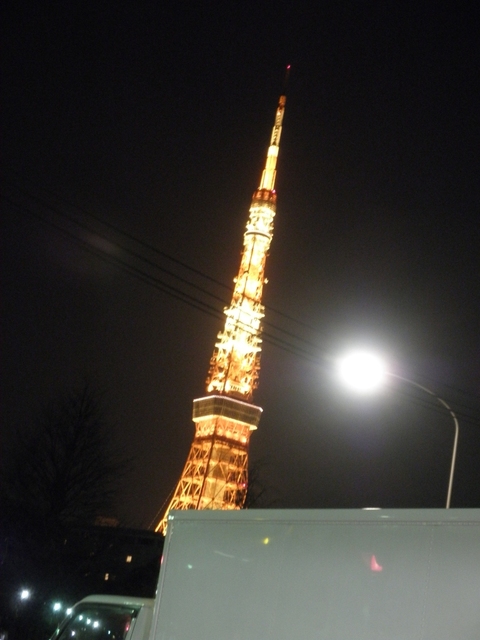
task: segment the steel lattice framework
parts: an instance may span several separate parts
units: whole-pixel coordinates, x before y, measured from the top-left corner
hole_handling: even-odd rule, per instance
[[[155,530],[165,532],[169,510],[184,509],[237,509],[242,507],[246,496],[248,476],[248,451],[250,435],[258,426],[262,409],[250,403],[258,383],[261,346],[261,321],[264,315],[262,296],[265,279],[265,264],[273,233],[273,224],[276,208],[275,177],[286,97],[282,94],[277,107],[275,120],[265,165],[258,189],[254,192],[245,233],[240,268],[235,281],[231,305],[224,310],[226,317],[224,328],[219,334],[210,363],[206,397],[194,400],[193,409],[193,420],[195,424],[195,436],[183,471],[167,510]]]

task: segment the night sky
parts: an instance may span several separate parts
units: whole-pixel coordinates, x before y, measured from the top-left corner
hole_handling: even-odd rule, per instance
[[[129,526],[149,526],[177,483],[193,437],[192,400],[203,395],[209,361],[238,266],[251,195],[258,184],[286,64],[292,64],[277,175],[278,204],[264,300],[267,308],[260,386],[253,401],[265,410],[249,449],[272,505],[283,507],[441,507],[445,505],[454,423],[440,404],[411,385],[392,382],[382,391],[365,399],[340,387],[331,360],[350,346],[365,345],[384,355],[391,370],[435,390],[458,414],[461,432],[451,506],[480,507],[479,211],[480,133],[478,15],[473,3],[323,2],[314,8],[301,2],[98,2],[28,3],[21,0],[9,4],[3,21],[2,260],[2,429],[7,450],[12,430],[35,415],[39,403],[88,379],[105,392],[105,402],[121,443],[135,460],[119,514]]]

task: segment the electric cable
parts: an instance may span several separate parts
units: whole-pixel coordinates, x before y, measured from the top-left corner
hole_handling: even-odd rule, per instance
[[[26,206],[17,203],[3,193],[2,198],[21,211],[35,217],[42,222],[50,225],[65,236],[69,238],[97,257],[111,264],[115,264],[131,275],[165,293],[217,319],[223,319],[223,314],[218,309],[191,295],[148,274],[134,266],[115,256],[108,255],[98,247],[93,247],[85,240],[50,220],[46,219]],[[55,214],[71,222],[79,227],[104,239],[136,258],[206,295],[225,304],[225,300],[190,281],[162,267],[156,263],[126,247],[112,242],[110,238],[60,211],[49,203],[25,191],[25,194]],[[318,355],[312,356],[311,352],[288,342],[264,330],[261,336],[266,342],[317,365],[322,358],[321,351],[325,358],[325,352],[316,344],[306,340],[269,322],[264,321],[263,324],[294,339],[318,350]],[[463,412],[455,411],[466,421],[477,423],[479,419]],[[226,288],[227,286],[195,269],[187,267],[192,271]],[[450,388],[478,399],[478,396],[449,385],[442,385]],[[436,403],[430,402],[428,406],[438,411],[444,412]],[[153,250],[151,246],[138,240],[134,236],[130,236],[132,240]],[[117,228],[113,225],[105,225],[120,233],[129,236]],[[185,263],[167,256],[185,267]],[[281,314],[290,320],[297,321],[286,314]],[[306,323],[298,322],[309,328]],[[21,192],[22,189],[15,185]],[[97,218],[100,223],[104,223]]]

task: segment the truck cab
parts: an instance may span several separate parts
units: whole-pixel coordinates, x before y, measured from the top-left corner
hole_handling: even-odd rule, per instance
[[[50,640],[105,640],[147,640],[151,629],[154,599],[138,598],[127,596],[101,595],[91,595],[78,602],[57,629]]]

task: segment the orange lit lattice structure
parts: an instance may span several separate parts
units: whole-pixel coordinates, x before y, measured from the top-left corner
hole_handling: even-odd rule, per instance
[[[154,530],[164,532],[169,511],[179,509],[237,509],[242,507],[246,496],[247,484],[248,450],[250,435],[258,426],[262,409],[252,404],[253,391],[257,387],[260,364],[261,340],[261,320],[264,314],[262,303],[266,259],[272,238],[276,203],[275,183],[276,169],[286,97],[280,96],[265,165],[258,189],[254,192],[245,233],[240,269],[235,280],[231,305],[224,310],[226,317],[224,328],[219,334],[211,360],[206,390],[209,395],[193,401],[193,420],[195,424],[195,436],[182,474],[165,514]]]

